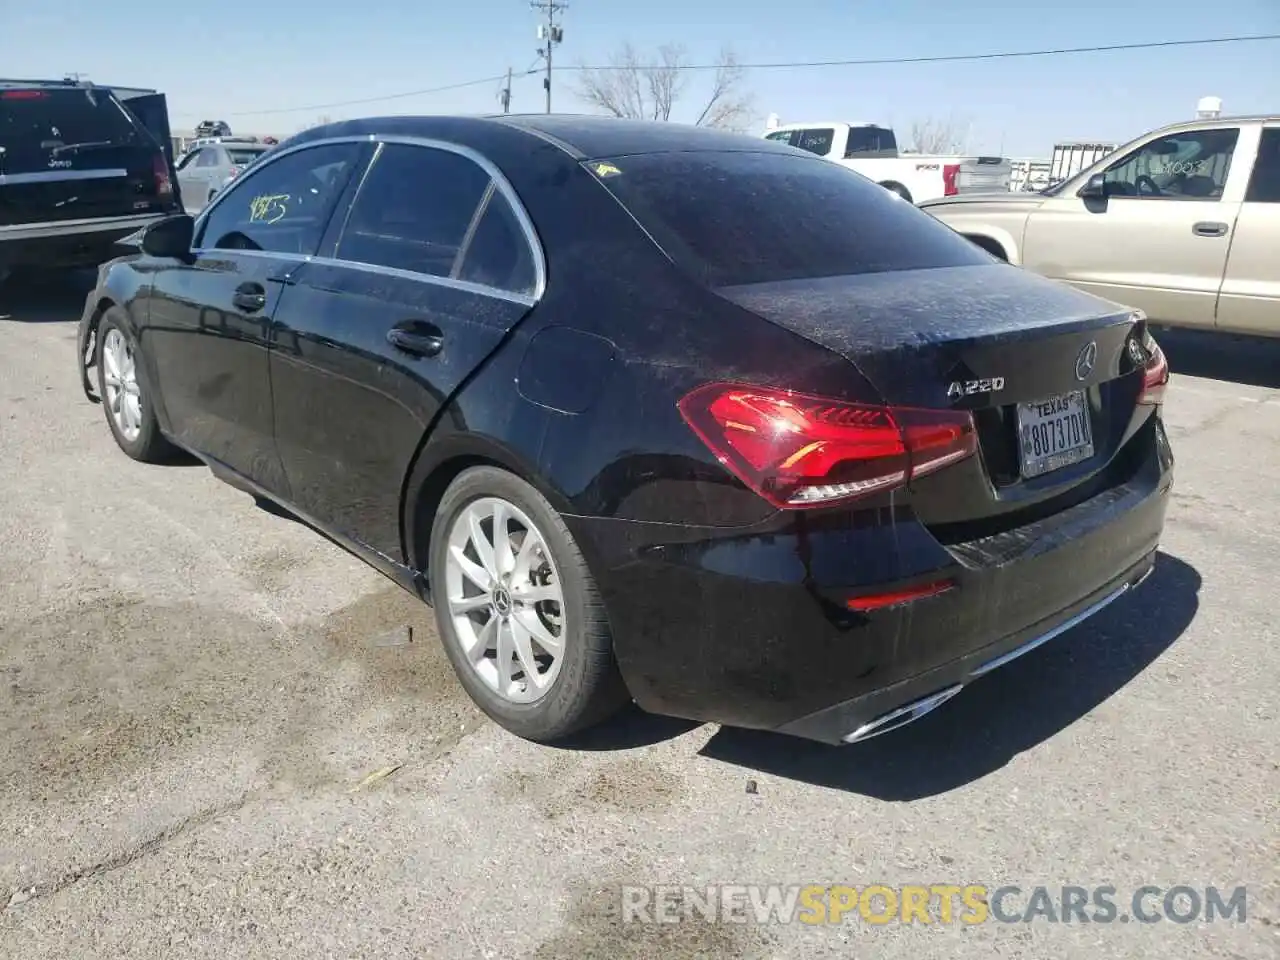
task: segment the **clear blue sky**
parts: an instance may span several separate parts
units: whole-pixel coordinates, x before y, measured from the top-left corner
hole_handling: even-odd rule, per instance
[[[289,134],[327,115],[333,118],[373,114],[491,112],[497,109],[497,84],[348,107],[320,107],[331,102],[399,93],[527,69],[536,62],[535,14],[524,0],[357,0],[261,0],[253,4],[70,0],[40,5],[9,0],[0,32],[0,68],[6,76],[43,77],[78,71],[97,82],[160,88],[168,94],[175,127],[189,127],[202,118],[227,119],[238,132]],[[1222,96],[1227,113],[1280,110],[1280,41],[1247,44],[968,63],[757,70],[746,77],[760,117],[776,111],[784,121],[847,119],[894,123],[904,135],[914,119],[949,119],[971,130],[970,146],[974,151],[1046,156],[1057,139],[1124,140],[1158,124],[1192,116],[1199,96]],[[1280,32],[1280,0],[1068,0],[787,0],[778,4],[755,0],[570,0],[557,63],[603,63],[623,40],[646,52],[670,41],[684,44],[692,61],[709,62],[726,43],[746,62],[944,55]],[[539,77],[524,77],[513,86],[513,111],[541,111],[544,101]],[[587,109],[572,94],[573,74],[557,75],[555,107],[578,112]],[[710,76],[692,73],[679,119],[688,119]]]

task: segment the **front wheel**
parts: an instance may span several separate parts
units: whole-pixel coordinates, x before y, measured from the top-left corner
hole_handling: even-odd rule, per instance
[[[141,462],[158,463],[169,459],[176,450],[161,434],[152,404],[152,399],[139,350],[118,308],[112,307],[106,311],[99,323],[96,342],[99,390],[109,427],[119,447],[126,455]]]
[[[475,467],[461,473],[445,492],[432,525],[429,565],[430,587],[442,644],[465,690],[487,715],[510,732],[533,741],[555,741],[591,727],[617,712],[630,700],[616,663],[602,598],[575,539],[553,507],[533,487],[511,473],[494,467]]]

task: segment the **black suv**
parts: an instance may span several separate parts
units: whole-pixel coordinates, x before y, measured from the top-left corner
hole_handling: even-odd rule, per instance
[[[25,81],[0,79],[0,283],[14,267],[72,268],[97,265],[121,252],[113,244],[155,219],[182,209],[175,180],[166,100],[156,91],[113,89],[75,81]]]

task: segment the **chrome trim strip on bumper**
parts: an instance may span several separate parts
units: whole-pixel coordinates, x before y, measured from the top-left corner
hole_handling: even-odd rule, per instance
[[[962,691],[967,683],[996,669],[1039,647],[1083,622],[1147,579],[1154,570],[1154,562],[1136,580],[1124,583],[1083,610],[1054,627],[1013,649],[982,664],[972,671],[965,680],[900,707],[870,721],[843,737],[842,741],[847,744],[859,742],[904,726],[926,715]]]
[[[1137,583],[1125,583],[1084,610],[1046,632],[1019,646],[981,665],[972,672],[971,677],[978,677],[1006,664],[1028,652],[1033,650],[1079,624],[1104,608],[1131,589]]]
[[[0,174],[0,186],[33,183],[39,183],[126,178],[129,172],[123,168],[105,168],[101,169],[81,170],[59,169],[35,172],[10,174]]]
[[[0,241],[35,239],[122,230],[138,229],[171,214],[163,213],[149,213],[138,215],[31,223],[0,225]]]

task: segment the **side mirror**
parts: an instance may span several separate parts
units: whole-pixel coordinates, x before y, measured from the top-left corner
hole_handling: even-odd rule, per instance
[[[1102,172],[1090,176],[1088,180],[1080,189],[1076,195],[1083,199],[1105,199],[1107,196],[1107,190],[1105,176]]]
[[[190,214],[180,213],[155,222],[142,231],[141,243],[142,252],[151,257],[169,257],[182,258],[191,253],[191,240],[195,233],[195,221]]]

